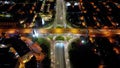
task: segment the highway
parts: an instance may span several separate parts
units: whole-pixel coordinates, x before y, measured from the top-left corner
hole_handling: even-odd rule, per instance
[[[62,42],[56,42],[55,45],[55,68],[67,68],[65,67],[66,63],[65,65],[65,60],[64,47],[64,43]]]
[[[66,15],[65,11],[66,13],[65,8],[65,4],[64,0],[56,0],[56,13],[55,20],[53,26],[53,28],[60,27],[66,28]],[[64,44],[65,46],[64,42],[62,42],[58,41],[60,42],[55,42],[55,48],[54,49],[55,53],[54,51],[55,55],[55,68],[66,68],[65,57]],[[59,30],[57,30],[58,31],[59,33]],[[53,29],[53,31],[54,31],[54,30]],[[56,31],[56,30],[55,29],[55,31]],[[60,32],[61,32],[62,31],[60,31]]]
[[[54,33],[54,31],[60,33],[64,31],[60,29],[61,30],[58,29],[57,31],[56,28],[59,27],[66,28],[66,8],[64,0],[56,0],[56,13],[55,20],[53,25],[53,29],[54,27],[55,29],[56,30],[52,29],[51,32]],[[66,67],[66,62],[65,58],[66,60],[65,55],[65,45],[64,47],[65,43],[60,41],[55,41],[54,47],[55,46],[54,50],[55,52],[54,51],[55,55],[55,68],[66,68],[67,66]]]
[[[61,34],[65,33],[78,34],[86,34],[86,31],[88,30],[89,32],[89,34],[95,34],[93,35],[99,34],[103,34],[107,33],[114,34],[120,34],[120,29],[94,29],[90,28],[90,30],[88,27],[88,29],[84,29],[72,28],[68,29],[64,28],[56,28],[52,29],[37,29],[38,31],[38,33],[43,34]],[[15,33],[16,30],[19,30],[19,32],[24,34],[28,34],[32,33],[34,29],[0,29],[0,33],[5,32],[9,34],[11,34]]]
[[[55,25],[53,27],[55,28],[59,26],[62,27],[66,28],[66,17],[65,4],[64,0],[56,0],[56,13],[55,20],[53,25]]]

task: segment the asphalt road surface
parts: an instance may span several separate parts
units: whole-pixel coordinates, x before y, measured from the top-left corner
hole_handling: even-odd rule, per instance
[[[56,15],[54,23],[54,27],[61,26],[62,27],[66,27],[66,17],[65,4],[64,0],[57,0],[56,3]]]
[[[66,63],[65,65],[65,60],[64,47],[64,43],[62,42],[56,42],[55,45],[55,61],[56,59],[55,64],[55,68],[67,68],[65,67]]]

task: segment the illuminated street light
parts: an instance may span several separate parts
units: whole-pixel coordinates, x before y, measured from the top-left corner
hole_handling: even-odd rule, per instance
[[[80,33],[78,29],[74,28],[70,29],[70,32],[74,34],[76,34]]]
[[[7,46],[3,44],[0,44],[0,48],[7,48]]]
[[[32,37],[33,36],[34,37],[38,37],[39,34],[38,33],[34,28],[33,33]]]
[[[75,2],[74,5],[79,5],[79,3]]]
[[[80,36],[80,42],[83,46],[84,45],[88,43],[88,37]]]
[[[66,4],[66,6],[70,6],[71,5],[68,1]]]
[[[81,40],[81,42],[83,45],[86,41],[85,40]]]
[[[60,34],[64,33],[64,29],[60,28],[55,28],[57,29],[53,29],[53,33]]]
[[[42,25],[46,24],[45,23],[44,19],[42,19]]]

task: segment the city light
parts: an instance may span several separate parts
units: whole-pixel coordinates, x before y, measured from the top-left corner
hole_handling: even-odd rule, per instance
[[[87,39],[89,38],[82,36],[80,36],[80,41],[81,45],[86,45],[88,43]]]
[[[71,30],[70,28],[70,32],[74,34],[78,34],[79,33],[79,29],[72,28]]]
[[[70,6],[71,5],[69,1],[68,3],[67,1],[66,6]]]
[[[7,48],[7,46],[3,44],[0,44],[0,48]]]
[[[82,45],[83,44],[87,42],[85,40],[81,40]]]
[[[37,31],[35,30],[33,30],[33,35],[31,36],[36,37],[40,36],[39,35]]]
[[[114,61],[112,61],[114,57],[113,55],[117,56],[120,54],[120,50],[119,48],[120,44],[119,42],[120,38],[118,36],[113,39],[114,35],[120,35],[120,29],[119,16],[120,14],[118,10],[120,9],[120,5],[119,3],[98,1],[92,2],[81,0],[79,0],[79,2],[72,0],[73,1],[63,0],[38,0],[33,3],[29,3],[28,1],[25,1],[25,3],[16,3],[16,2],[12,4],[12,1],[0,1],[0,6],[1,10],[0,15],[0,34],[0,49],[5,49],[9,48],[9,42],[10,42],[10,46],[11,51],[9,49],[9,52],[13,53],[14,51],[14,58],[20,60],[19,57],[22,59],[22,62],[18,61],[21,63],[27,63],[29,60],[31,64],[30,60],[33,56],[34,55],[37,61],[38,68],[50,68],[50,67],[39,67],[41,64],[41,66],[45,66],[47,65],[43,62],[39,62],[45,59],[45,62],[50,63],[51,67],[52,68],[69,68],[73,67],[75,68],[79,68],[83,67],[81,66],[82,64],[84,68],[88,65],[83,63],[88,63],[89,65],[94,64],[100,65],[102,66],[98,68],[105,68],[101,64],[105,65],[108,68],[109,68],[112,63],[114,64]],[[29,54],[27,53],[22,56],[19,56],[20,53],[15,51],[11,48],[13,46],[11,43],[15,43],[14,44],[19,50],[19,47],[17,47],[17,42],[21,41],[22,39],[23,44],[21,42],[20,45],[25,45],[31,50],[29,50]],[[9,37],[2,36],[2,32],[6,32]],[[96,58],[99,58],[99,64],[96,63]],[[78,62],[78,66],[80,65],[81,67],[74,67]],[[113,53],[112,52],[114,49],[115,53],[111,54],[109,52]],[[44,40],[40,38],[44,38],[46,40]],[[107,38],[110,41],[106,41]],[[2,68],[1,65],[0,63],[0,68]],[[28,0],[31,1],[35,1],[33,0]],[[14,29],[14,25],[16,26]],[[21,49],[22,51],[25,49]],[[93,63],[94,61],[95,59],[95,63]],[[89,68],[93,68],[95,67],[91,67]],[[47,62],[46,57],[48,60]],[[108,50],[111,49],[111,51]],[[9,56],[6,57],[9,58]],[[120,58],[115,59],[116,60]],[[3,29],[6,28],[8,29]],[[10,40],[12,39],[13,41]],[[46,42],[48,41],[49,43]],[[106,46],[109,45],[111,46]],[[108,62],[111,61],[113,62]],[[8,64],[3,64],[6,65]],[[115,68],[117,67],[112,67]]]
[[[59,34],[64,33],[64,29],[60,28],[57,28],[53,30],[53,33],[55,33]]]
[[[79,5],[79,3],[75,2],[74,5]]]
[[[45,22],[43,18],[42,21],[42,25],[45,25]]]

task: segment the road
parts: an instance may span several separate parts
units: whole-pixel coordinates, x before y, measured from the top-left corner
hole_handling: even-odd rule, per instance
[[[65,58],[64,47],[64,43],[62,42],[56,42],[55,45],[55,68],[66,68],[66,67],[65,64],[66,66],[65,62]]]
[[[62,28],[66,28],[66,8],[64,0],[56,0],[56,13],[55,20],[53,26],[53,28],[62,27]],[[66,60],[65,55],[65,50],[63,49],[65,49],[64,45],[66,44],[62,42],[57,42],[56,41],[54,50],[55,52],[55,68],[66,68],[67,67],[66,65],[66,61],[65,58]],[[59,32],[59,30],[56,31]],[[54,31],[54,30],[53,29],[53,31]],[[60,32],[61,32],[61,31],[60,30]]]
[[[66,27],[66,17],[65,4],[64,0],[56,0],[56,13],[55,20],[53,25],[55,25],[53,27],[55,28],[60,26],[61,27],[67,28]]]
[[[91,29],[88,28],[88,29],[76,29],[76,28],[64,29],[64,28],[60,28],[60,29],[37,29],[39,34],[40,33],[40,34],[58,34],[59,32],[58,31],[60,30],[60,31],[62,31],[60,32],[62,35],[63,33],[72,33],[72,34],[86,34],[86,32],[88,30],[89,31],[89,34],[93,34],[96,35],[96,34],[104,34],[104,33],[110,33],[110,34],[120,34],[120,29],[93,29],[91,28]],[[27,29],[27,28],[26,29],[0,29],[0,33],[5,32],[9,34],[12,34],[15,33],[16,30],[19,30],[19,32],[24,34],[29,34],[32,33],[34,29]],[[62,33],[61,32],[62,32]]]

